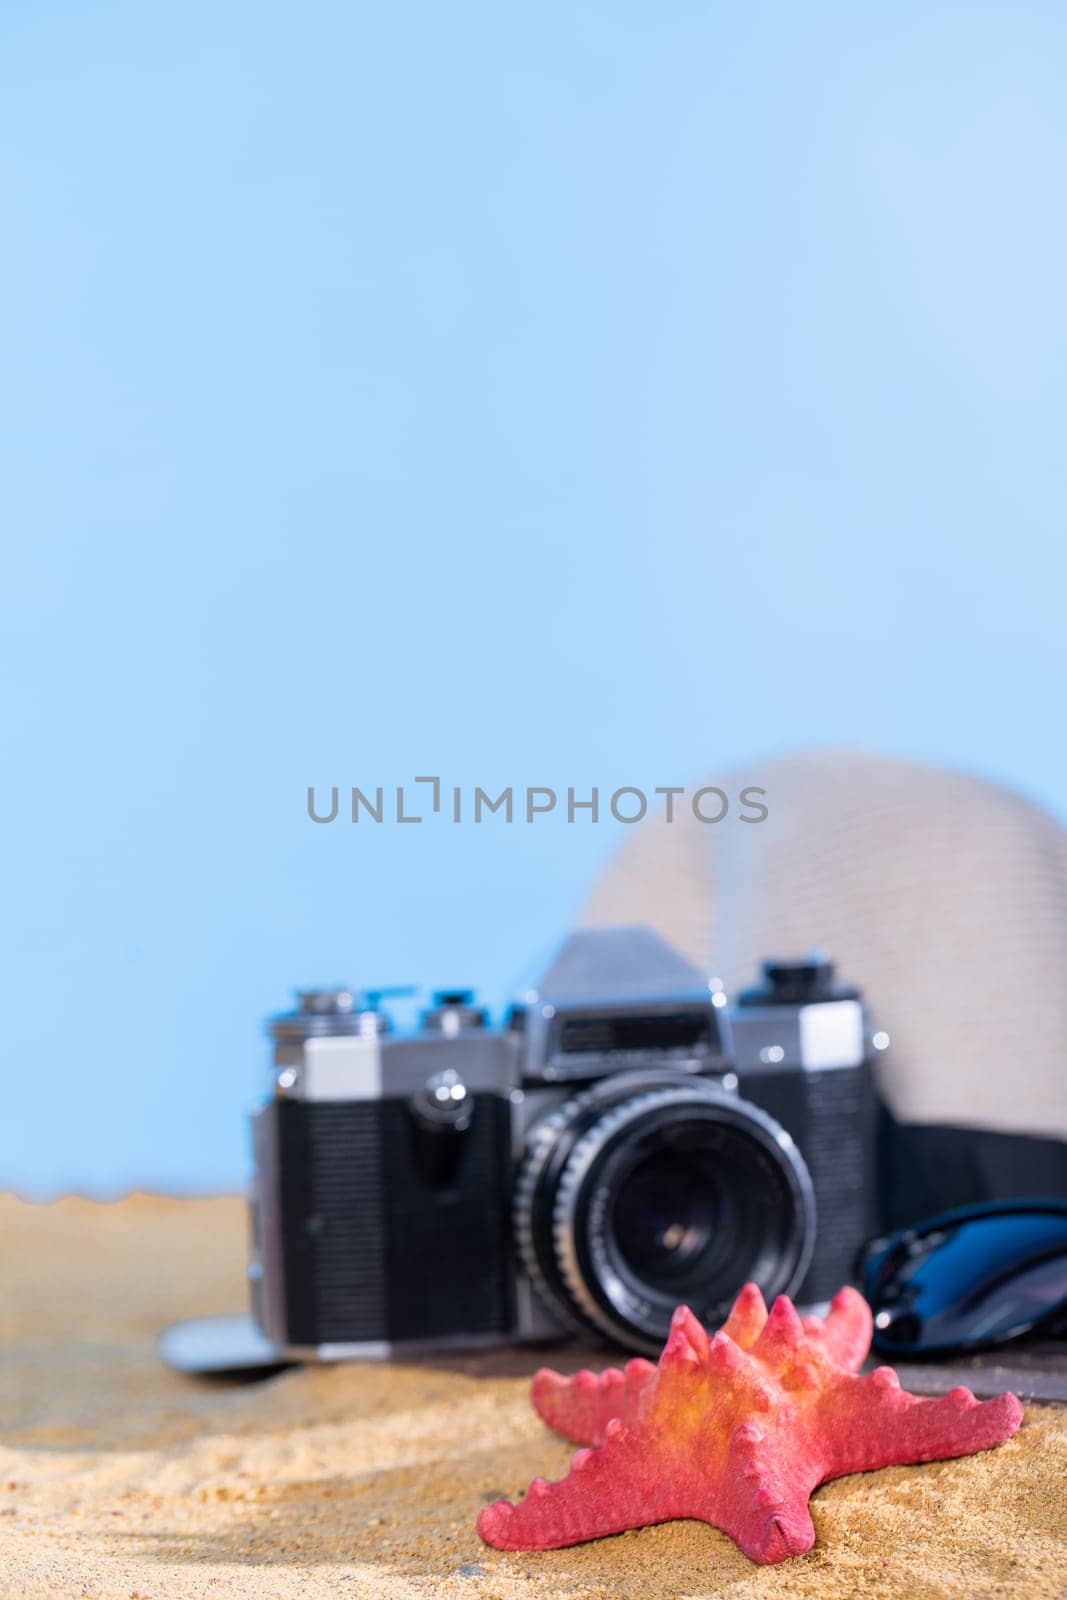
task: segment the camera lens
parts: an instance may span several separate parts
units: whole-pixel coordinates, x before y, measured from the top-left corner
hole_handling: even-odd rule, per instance
[[[515,1198],[519,1250],[536,1289],[566,1324],[598,1332],[630,1348],[657,1354],[666,1336],[674,1307],[684,1302],[712,1326],[723,1319],[743,1283],[754,1279],[768,1296],[796,1290],[806,1273],[814,1241],[814,1201],[809,1174],[789,1135],[762,1110],[708,1083],[631,1073],[605,1080],[560,1109],[534,1132]]]

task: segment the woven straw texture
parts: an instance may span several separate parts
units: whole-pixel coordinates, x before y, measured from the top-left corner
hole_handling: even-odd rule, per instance
[[[586,925],[647,922],[725,982],[730,993],[751,982],[761,959],[821,947],[835,954],[841,976],[860,984],[893,1044],[882,1061],[882,1091],[896,1115],[913,1123],[945,1123],[1067,1138],[1067,830],[1036,805],[1006,789],[963,773],[852,751],[825,750],[788,756],[712,780],[734,798],[747,784],[765,789],[766,821],[742,822],[736,802],[721,824],[703,824],[681,803],[669,825],[661,814],[635,826],[596,884],[580,919]]]

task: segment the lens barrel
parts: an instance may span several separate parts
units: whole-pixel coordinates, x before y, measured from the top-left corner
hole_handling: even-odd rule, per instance
[[[533,1129],[516,1189],[515,1220],[519,1253],[537,1291],[565,1325],[650,1354],[659,1354],[675,1307],[684,1302],[711,1325],[723,1320],[743,1283],[754,1279],[768,1296],[794,1290],[804,1278],[814,1245],[815,1213],[811,1176],[788,1134],[765,1112],[710,1082],[672,1074],[635,1072],[606,1079],[569,1101]]]

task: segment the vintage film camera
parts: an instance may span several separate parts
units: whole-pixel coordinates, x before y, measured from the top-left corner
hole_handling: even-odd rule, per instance
[[[298,1009],[270,1021],[274,1050],[270,1094],[255,1116],[253,1311],[266,1348],[287,1358],[332,1360],[454,1345],[471,1346],[581,1334],[651,1355],[659,1352],[675,1305],[686,1302],[711,1326],[722,1320],[741,1284],[754,1278],[768,1296],[788,1291],[804,1306],[820,1305],[853,1273],[858,1247],[876,1228],[871,1033],[859,992],[835,985],[832,965],[820,958],[765,964],[764,981],[729,1006],[722,991],[648,928],[579,931],[570,938],[536,989],[495,1029],[469,992],[439,993],[414,1034],[395,1033],[381,1004],[347,989],[303,993]]]

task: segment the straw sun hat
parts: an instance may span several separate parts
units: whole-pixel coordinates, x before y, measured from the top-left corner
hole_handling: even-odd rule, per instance
[[[840,976],[861,986],[892,1044],[880,1062],[880,1088],[887,1110],[882,1148],[888,1220],[897,1221],[964,1201],[1027,1193],[1067,1193],[1067,831],[1049,814],[1010,790],[959,772],[847,750],[822,750],[788,756],[713,780],[730,795],[752,784],[765,790],[766,820],[747,824],[732,814],[716,825],[703,824],[687,806],[636,825],[597,881],[582,915],[584,925],[647,922],[734,992],[751,981],[762,958],[821,947],[836,956]]]

